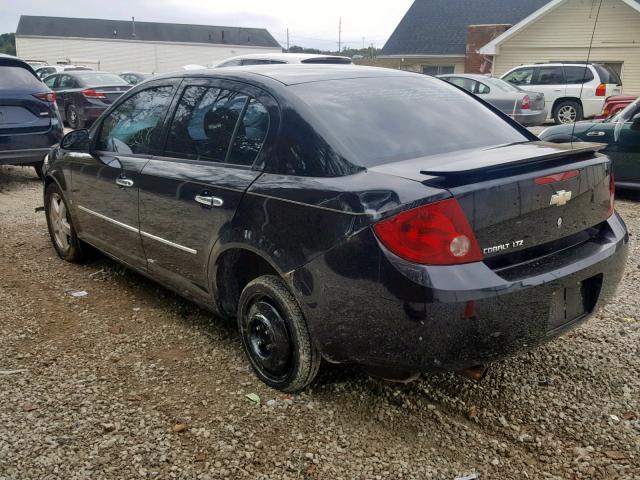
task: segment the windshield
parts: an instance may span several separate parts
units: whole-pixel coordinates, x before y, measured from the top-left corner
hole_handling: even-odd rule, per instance
[[[427,76],[409,76],[365,78],[298,84],[291,87],[312,109],[328,132],[347,150],[344,155],[362,166],[369,167],[391,162],[467,149],[529,141],[528,137],[473,98],[449,84]]]
[[[79,73],[77,72],[73,75],[85,86],[90,87],[113,86],[123,85],[127,87],[128,83],[125,80],[115,74],[90,72],[84,73]]]

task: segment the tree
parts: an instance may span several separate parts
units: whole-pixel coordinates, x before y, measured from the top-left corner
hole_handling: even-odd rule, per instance
[[[16,55],[15,37],[15,33],[7,33],[3,34],[0,34],[0,53],[3,53],[11,55]]]

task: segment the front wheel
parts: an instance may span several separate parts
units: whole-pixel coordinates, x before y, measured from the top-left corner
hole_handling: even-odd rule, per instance
[[[83,251],[81,242],[77,236],[76,231],[73,225],[67,204],[60,189],[57,184],[52,183],[45,189],[45,211],[49,233],[54,247],[59,257],[67,261],[75,263],[81,263],[86,257],[85,252]]]
[[[556,124],[569,124],[583,120],[583,113],[582,106],[578,102],[567,100],[559,103],[555,108],[553,116]]]
[[[274,276],[262,276],[249,283],[241,294],[238,311],[238,325],[245,352],[257,376],[270,387],[286,392],[293,392],[303,389],[312,382],[318,372],[321,359],[320,353],[312,344],[309,332],[302,311],[294,298],[282,280]]]

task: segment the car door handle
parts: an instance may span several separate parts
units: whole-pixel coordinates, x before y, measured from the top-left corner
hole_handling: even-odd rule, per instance
[[[587,136],[592,137],[601,137],[606,135],[607,134],[603,131],[592,131],[594,132],[589,132],[588,131]]]
[[[117,178],[115,182],[118,186],[126,188],[129,188],[134,186],[134,181],[127,178],[120,177],[118,178]]]
[[[203,206],[210,208],[215,207],[222,207],[224,204],[223,200],[220,198],[208,195],[204,193],[195,196],[195,201]]]

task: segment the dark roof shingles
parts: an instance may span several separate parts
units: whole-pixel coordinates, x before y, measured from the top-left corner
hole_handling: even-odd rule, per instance
[[[178,43],[205,43],[250,46],[281,47],[266,29],[164,23],[135,21],[135,38],[133,34],[133,21],[57,17],[33,16],[21,15],[16,34],[19,35],[92,38],[171,42]]]
[[[383,48],[382,55],[464,55],[466,50],[468,25],[499,24],[516,24],[552,0],[415,0],[409,10]]]

